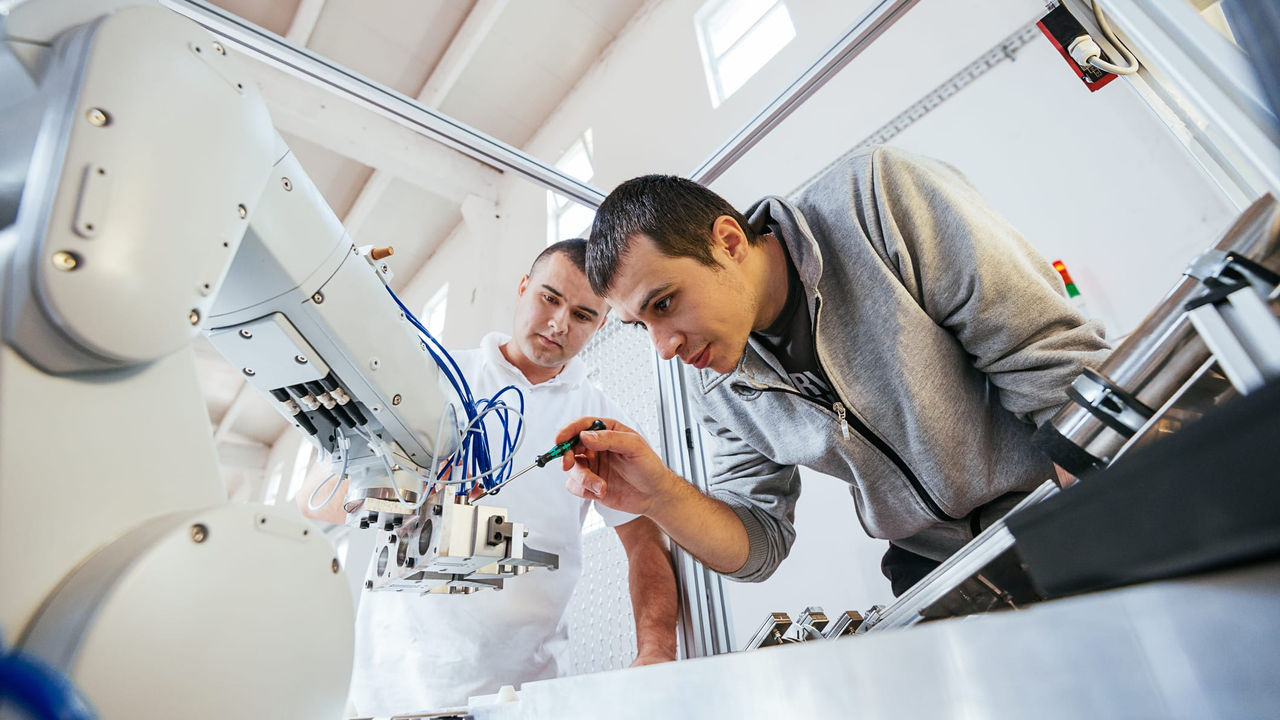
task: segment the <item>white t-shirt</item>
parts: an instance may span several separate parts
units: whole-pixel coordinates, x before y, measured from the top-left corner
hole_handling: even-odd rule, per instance
[[[422,595],[405,592],[364,592],[358,610],[351,698],[360,714],[385,715],[460,705],[470,696],[496,692],[502,685],[555,677],[561,673],[561,656],[567,645],[567,629],[562,617],[582,569],[581,528],[591,502],[568,494],[559,461],[534,469],[477,503],[508,507],[510,520],[526,524],[528,547],[559,554],[559,570],[538,569],[505,581],[502,591],[483,590],[470,595]],[[513,462],[515,471],[532,463],[537,455],[553,446],[556,433],[570,421],[587,415],[624,420],[621,409],[587,381],[585,363],[574,357],[554,379],[533,386],[498,350],[509,338],[493,332],[483,339],[480,348],[453,354],[477,400],[512,384],[524,394],[524,440]],[[597,504],[597,510],[611,528],[635,517]],[[502,430],[495,413],[489,416],[490,444],[496,464],[501,442],[492,435]],[[503,396],[513,407],[517,402],[513,392]]]

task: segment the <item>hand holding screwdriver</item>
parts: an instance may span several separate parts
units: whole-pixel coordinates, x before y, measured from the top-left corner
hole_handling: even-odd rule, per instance
[[[579,443],[581,434],[575,434],[571,438],[556,445],[547,452],[537,457],[534,463],[514,473],[501,483],[477,496],[478,497],[495,493],[499,488],[532,469],[544,467],[553,460],[563,456]],[[601,419],[597,419],[585,430],[598,431],[606,429],[605,423]]]

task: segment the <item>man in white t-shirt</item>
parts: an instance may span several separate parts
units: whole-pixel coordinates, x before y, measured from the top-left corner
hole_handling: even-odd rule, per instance
[[[351,699],[359,713],[382,715],[465,704],[469,696],[496,692],[501,686],[562,675],[568,633],[563,615],[582,568],[581,528],[591,502],[568,494],[558,464],[531,471],[479,503],[503,506],[530,531],[526,541],[533,548],[559,554],[559,570],[537,570],[507,581],[503,590],[461,595],[426,595],[366,591],[358,607]],[[551,447],[557,430],[570,421],[583,416],[620,417],[621,409],[587,381],[585,364],[575,357],[605,321],[608,305],[593,293],[585,275],[585,240],[556,242],[539,255],[518,285],[512,337],[488,334],[478,349],[453,353],[476,398],[488,397],[510,384],[520,389],[524,397],[523,442],[512,463],[517,470],[532,463],[537,454]],[[650,520],[596,505],[605,522],[616,530],[628,557],[630,589],[637,634],[636,666],[675,659],[676,585],[665,537]],[[308,512],[304,499],[298,504],[309,517],[342,523],[340,499],[320,513]]]

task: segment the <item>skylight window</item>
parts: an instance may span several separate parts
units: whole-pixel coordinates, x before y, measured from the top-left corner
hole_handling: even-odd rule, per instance
[[[548,228],[547,245],[552,244],[561,240],[587,236],[594,217],[594,211],[560,194],[548,191]],[[585,183],[589,183],[594,175],[592,130],[588,130],[574,142],[555,165],[557,169]]]
[[[423,315],[425,325],[430,334],[438,340],[442,337],[445,326],[449,284],[445,283],[424,306]]]
[[[708,0],[694,17],[713,107],[717,107],[741,87],[795,37],[795,29],[785,2],[781,0]]]

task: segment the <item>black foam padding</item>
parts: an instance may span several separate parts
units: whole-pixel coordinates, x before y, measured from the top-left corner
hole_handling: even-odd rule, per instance
[[[1034,584],[1047,597],[1057,597],[1152,580],[1180,576],[1280,555],[1280,391],[1280,381],[1214,411],[1187,428],[1130,455],[1057,496],[1005,519]]]
[[[1032,443],[1058,465],[1073,475],[1079,477],[1098,470],[1102,465],[1099,459],[1065,438],[1051,422],[1047,422],[1036,430],[1032,437]]]

